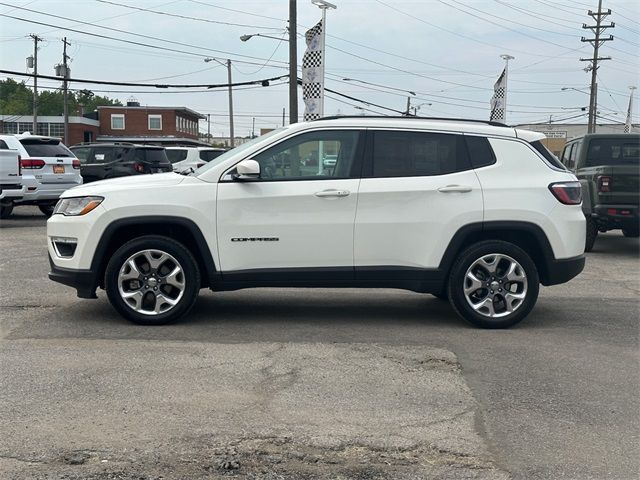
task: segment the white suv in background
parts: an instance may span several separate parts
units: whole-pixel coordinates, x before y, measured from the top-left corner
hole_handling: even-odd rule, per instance
[[[399,288],[447,297],[457,314],[480,327],[500,328],[512,325],[526,317],[536,302],[540,286],[567,282],[584,268],[585,218],[582,212],[580,183],[541,144],[542,134],[485,122],[442,119],[356,117],[329,118],[290,125],[235,148],[189,175],[163,174],[118,179],[79,187],[64,193],[47,225],[52,280],[75,287],[81,298],[95,298],[96,287],[105,288],[112,306],[125,317],[140,324],[161,324],[176,320],[190,311],[201,287],[219,291],[255,287],[340,287]],[[303,165],[301,158],[335,154],[334,166]]]
[[[181,147],[167,147],[166,152],[167,156],[173,165],[174,172],[180,173],[189,169],[195,170],[221,155],[227,150],[213,147]]]
[[[22,183],[24,190],[22,198],[4,206],[4,217],[9,216],[14,206],[19,205],[37,205],[45,215],[51,215],[55,205],[61,194],[68,189],[83,184],[80,172],[80,162],[70,150],[62,143],[60,138],[25,134],[16,135],[0,135],[0,147],[19,151],[22,174]]]

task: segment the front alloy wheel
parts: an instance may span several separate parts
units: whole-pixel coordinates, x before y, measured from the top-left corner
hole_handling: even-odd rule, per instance
[[[484,328],[505,328],[511,326],[525,318],[536,303],[539,289],[539,278],[535,264],[526,252],[514,244],[498,240],[486,240],[469,247],[461,253],[451,269],[448,286],[448,294],[451,303],[457,314],[474,325]]]
[[[120,247],[109,260],[105,275],[105,285],[111,305],[122,315],[135,323],[150,325],[166,324],[176,320],[187,313],[195,302],[200,286],[200,277],[196,261],[186,247],[170,238],[158,236],[145,236],[133,240]]]
[[[120,270],[118,277],[118,287],[120,296],[128,306],[136,312],[147,315],[156,315],[168,312],[177,305],[184,295],[185,285],[185,280],[183,268],[173,256],[160,250],[147,249],[133,254],[125,262]]]

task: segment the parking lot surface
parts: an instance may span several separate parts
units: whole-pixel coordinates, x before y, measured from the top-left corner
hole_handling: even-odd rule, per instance
[[[324,290],[260,289],[218,293],[203,290],[191,315],[182,323],[161,327],[139,327],[117,316],[100,290],[98,300],[78,300],[73,290],[47,280],[45,218],[35,209],[22,207],[0,226],[1,356],[0,478],[94,479],[251,478],[414,478],[637,479],[640,471],[640,379],[638,370],[640,269],[638,242],[615,233],[601,234],[582,274],[568,284],[542,289],[537,306],[527,319],[512,329],[501,331],[477,330],[455,316],[448,304],[431,296],[395,290]]]

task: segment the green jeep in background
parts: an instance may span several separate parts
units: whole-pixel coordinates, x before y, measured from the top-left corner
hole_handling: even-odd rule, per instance
[[[582,137],[573,139],[566,144],[561,157],[562,163],[577,176],[583,186],[583,208],[587,221],[587,230],[585,251],[591,251],[599,231],[603,232],[620,228],[626,237],[639,237],[640,169],[640,134],[588,134]]]

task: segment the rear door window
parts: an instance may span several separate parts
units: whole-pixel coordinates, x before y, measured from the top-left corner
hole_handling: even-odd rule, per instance
[[[139,154],[144,161],[152,163],[170,163],[165,152],[165,149],[161,148],[146,148],[144,149],[137,149],[136,154],[137,159]]]
[[[372,163],[372,177],[405,177],[442,175],[471,169],[471,164],[469,160],[463,135],[402,131],[374,131]]]
[[[93,154],[90,163],[100,164],[113,162],[114,160],[115,149],[108,147],[95,147],[93,150]]]
[[[80,160],[81,164],[84,164],[89,163],[88,160],[91,152],[91,148],[89,147],[84,147],[80,148],[74,148],[72,151],[76,157]]]
[[[39,139],[19,139],[20,142],[30,156],[35,157],[73,157],[73,153],[56,139],[47,139],[43,140]]]

